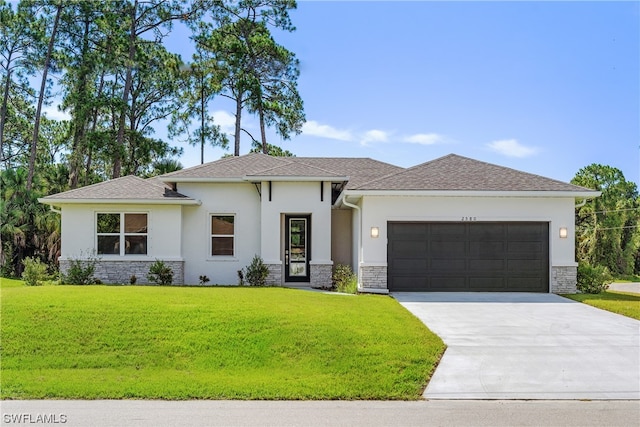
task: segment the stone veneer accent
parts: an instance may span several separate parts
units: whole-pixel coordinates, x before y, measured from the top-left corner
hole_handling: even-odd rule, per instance
[[[282,279],[282,264],[265,264],[268,268],[269,272],[265,283],[269,286],[281,286],[283,282]]]
[[[571,294],[577,292],[577,267],[573,266],[553,266],[552,271],[550,287],[550,292],[557,294]]]
[[[97,260],[95,266],[95,271],[94,276],[105,284],[130,284],[131,275],[135,275],[137,279],[136,284],[149,284],[147,277],[150,266],[156,261],[122,260]],[[164,261],[165,264],[173,270],[173,284],[180,285],[184,284],[184,261]],[[60,272],[65,274],[70,266],[71,261],[60,259]],[[88,261],[80,261],[84,264]]]
[[[331,287],[332,283],[332,272],[333,264],[310,264],[310,286],[315,287]]]
[[[360,281],[362,288],[369,289],[374,289],[387,290],[387,266],[361,266],[360,269],[361,278]]]

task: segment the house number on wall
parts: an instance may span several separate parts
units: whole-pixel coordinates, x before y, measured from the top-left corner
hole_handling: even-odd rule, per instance
[[[463,216],[461,219],[461,221],[477,221],[477,217],[475,216]]]

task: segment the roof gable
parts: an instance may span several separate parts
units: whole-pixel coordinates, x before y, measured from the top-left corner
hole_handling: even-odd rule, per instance
[[[548,191],[577,192],[592,191],[587,189],[560,181],[521,171],[476,160],[453,154],[448,155],[362,184],[354,189],[361,190],[395,190],[448,191]]]

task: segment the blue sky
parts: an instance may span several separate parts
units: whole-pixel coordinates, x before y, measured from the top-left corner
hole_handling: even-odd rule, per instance
[[[342,156],[369,157],[406,167],[454,153],[566,181],[582,167],[596,162],[621,169],[628,181],[640,182],[640,8],[638,2],[301,2],[291,16],[298,31],[276,35],[277,41],[296,53],[302,64],[299,85],[308,121],[301,134],[285,142],[272,132],[268,140],[300,156]],[[225,130],[232,133],[233,105],[221,98],[209,107]],[[166,46],[188,61],[193,53],[186,35],[176,30]],[[199,164],[199,148],[186,146],[181,162],[187,167]],[[207,147],[204,161],[216,160],[225,152]],[[247,115],[244,126],[259,136],[257,120]],[[249,152],[251,140],[243,136],[241,152]],[[156,126],[158,137],[165,132]]]

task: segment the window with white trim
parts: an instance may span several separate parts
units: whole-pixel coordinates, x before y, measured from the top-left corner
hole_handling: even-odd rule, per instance
[[[214,214],[211,217],[211,256],[234,256],[235,242],[235,230],[234,225],[236,216],[227,214],[222,215]]]
[[[97,213],[96,217],[97,243],[97,255],[147,255],[148,228],[147,224],[148,220],[147,213]]]

